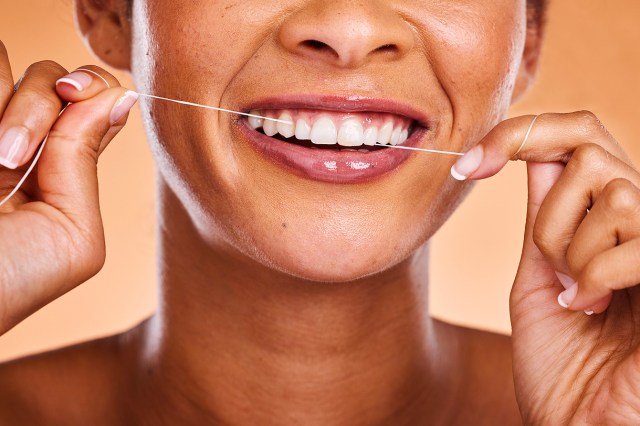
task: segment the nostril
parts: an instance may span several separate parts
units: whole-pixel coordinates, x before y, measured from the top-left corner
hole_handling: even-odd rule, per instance
[[[373,52],[387,54],[395,54],[399,53],[399,47],[394,44],[386,44],[375,49]]]
[[[316,52],[324,54],[328,54],[334,57],[339,57],[339,54],[329,45],[325,43],[318,40],[309,39],[304,41],[299,44],[302,48],[312,52]]]
[[[315,50],[319,50],[332,49],[326,43],[316,40],[306,40],[300,43],[300,44],[305,47]]]

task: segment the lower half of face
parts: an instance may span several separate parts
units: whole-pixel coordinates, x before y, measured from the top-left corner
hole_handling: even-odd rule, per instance
[[[155,102],[142,105],[153,149],[166,180],[192,214],[202,235],[213,243],[232,247],[238,253],[282,272],[313,281],[348,281],[378,273],[407,258],[431,237],[469,189],[450,178],[449,169],[457,157],[387,147],[400,146],[464,152],[503,117],[510,103],[522,55],[526,20],[524,2],[384,1],[365,2],[308,0],[194,2],[185,0],[136,1],[133,16],[134,35],[133,72],[140,91],[264,116],[281,122]]]

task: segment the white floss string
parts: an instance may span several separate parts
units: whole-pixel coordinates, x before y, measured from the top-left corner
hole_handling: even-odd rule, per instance
[[[19,189],[27,178],[35,166],[42,152],[48,138],[48,133],[42,143],[32,163],[24,175],[16,186],[0,203],[0,207],[6,203]]]
[[[180,104],[202,108],[224,112],[250,117],[258,118],[266,120],[288,124],[295,124],[290,121],[283,120],[252,114],[235,111],[216,107],[184,101],[167,98],[148,94],[138,93],[139,97],[144,97],[154,99],[167,101],[175,103]]]
[[[245,116],[258,118],[288,124],[294,124],[293,122],[252,114],[231,110],[190,102],[172,99],[148,94],[138,93],[139,96],[154,99],[167,101],[185,105],[225,112]],[[393,148],[418,151],[461,156],[465,155],[462,153],[438,150],[401,146],[387,145],[376,143],[377,146],[383,146],[387,148]]]
[[[138,93],[139,97],[165,101],[190,106],[245,116],[289,124],[293,124],[293,122],[267,117],[226,109],[201,104],[142,93]],[[0,203],[0,207],[6,203],[19,189],[32,171],[40,157],[48,138],[48,133],[40,146],[31,164],[26,172],[14,189]],[[463,156],[463,153],[435,150],[431,149],[419,148],[397,145],[385,145],[376,143],[375,146],[382,146],[386,148],[391,148],[425,152],[449,155]],[[98,73],[93,70],[82,68],[76,70],[87,72],[100,78],[106,85],[109,89],[111,87],[107,80]]]

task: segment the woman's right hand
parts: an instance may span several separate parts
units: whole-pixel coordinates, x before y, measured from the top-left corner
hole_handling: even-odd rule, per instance
[[[120,87],[118,81],[106,71],[94,66],[82,67],[98,74],[80,70],[68,75],[66,70],[55,62],[45,61],[30,65],[15,88],[6,49],[0,41],[0,202],[18,184],[45,136],[49,135],[38,164],[18,192],[0,208],[0,335],[40,308],[92,277],[102,268],[105,260],[105,247],[102,221],[99,206],[97,172],[98,157],[125,123],[130,109],[137,98],[136,94]]]

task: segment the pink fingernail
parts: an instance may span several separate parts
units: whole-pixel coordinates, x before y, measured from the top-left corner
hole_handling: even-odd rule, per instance
[[[133,91],[127,91],[115,104],[112,110],[110,115],[110,119],[111,125],[115,124],[119,121],[129,112],[136,102],[138,98],[138,94]]]
[[[457,180],[463,181],[473,174],[479,167],[484,157],[483,148],[481,145],[476,145],[455,163],[451,168],[451,176]]]
[[[589,316],[593,315],[594,313],[595,312],[591,309],[588,309],[584,311],[585,314]]]
[[[556,276],[557,274],[558,279],[565,289],[567,289],[573,286],[576,282],[575,280],[574,280],[569,276],[565,274],[556,271]]]
[[[92,83],[93,79],[91,76],[86,73],[78,71],[75,71],[56,81],[56,85],[63,84],[68,84],[75,88],[78,91],[82,91],[86,88]]]
[[[577,295],[578,287],[577,283],[576,283],[558,295],[558,301],[559,305],[567,309],[575,299]]]
[[[0,164],[8,168],[12,169],[16,168],[28,149],[29,135],[29,130],[23,127],[12,127],[5,132],[0,139]]]

